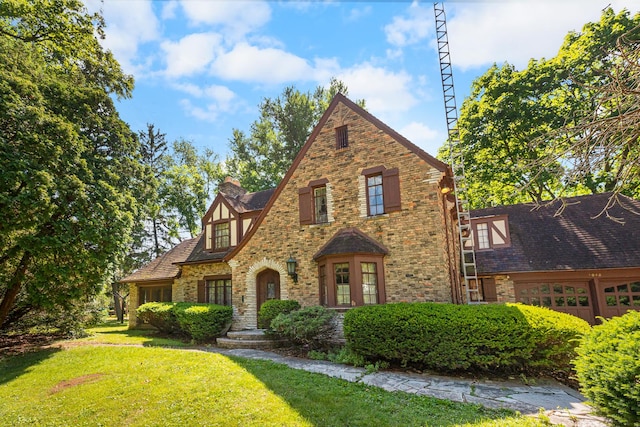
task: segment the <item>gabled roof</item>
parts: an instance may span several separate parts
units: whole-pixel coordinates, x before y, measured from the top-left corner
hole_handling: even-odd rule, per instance
[[[122,283],[142,282],[164,280],[171,280],[179,276],[180,272],[180,268],[174,263],[185,261],[190,255],[200,238],[201,237],[191,238],[180,243],[173,248],[156,258],[148,264],[142,267],[120,281]]]
[[[259,227],[263,219],[267,214],[275,201],[286,186],[297,167],[317,137],[317,136],[340,102],[346,106],[390,136],[396,141],[408,149],[427,163],[436,169],[442,172],[446,172],[450,170],[447,164],[430,155],[401,135],[396,131],[350,100],[340,93],[336,94],[316,126],[303,146],[298,153],[292,164],[262,211],[251,230],[244,238],[235,249],[226,256],[225,260],[232,259],[250,239]]]
[[[240,214],[243,213],[261,210],[265,207],[268,201],[275,190],[275,188],[252,193],[246,193],[246,194],[233,197],[223,193],[220,193],[233,209]]]
[[[472,218],[507,214],[511,241],[510,247],[500,248],[484,251],[476,251],[476,259],[479,273],[494,273],[548,271],[636,267],[640,267],[640,201],[619,195],[619,203],[608,210],[611,216],[624,218],[624,224],[611,220],[604,214],[599,216],[611,196],[611,193],[565,198],[563,210],[562,200],[538,207],[532,204],[522,204],[475,210],[471,212]]]
[[[195,246],[192,251],[187,258],[181,261],[177,262],[178,265],[191,263],[210,262],[222,261],[224,257],[230,250],[219,252],[212,252],[205,250],[204,246],[205,236],[203,232],[199,237]]]
[[[381,244],[371,238],[356,228],[348,228],[338,231],[312,258],[316,260],[324,256],[343,254],[387,254],[388,250]]]

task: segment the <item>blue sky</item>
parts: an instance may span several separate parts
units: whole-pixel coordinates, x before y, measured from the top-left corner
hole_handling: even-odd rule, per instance
[[[107,23],[105,47],[112,50],[124,69],[135,77],[136,85],[132,99],[120,101],[117,106],[121,116],[137,132],[151,122],[172,141],[181,138],[192,141],[199,149],[210,148],[225,159],[233,128],[248,132],[252,122],[258,118],[258,106],[264,97],[277,97],[286,86],[293,85],[304,92],[327,84],[332,76],[347,83],[351,99],[365,99],[370,112],[434,156],[447,136],[436,46],[433,3],[402,1],[322,1],[126,0],[84,0],[91,10],[101,7]],[[584,23],[599,20],[601,10],[610,4],[616,12],[625,7],[635,14],[640,8],[633,0],[556,0],[494,1],[445,2],[458,107],[468,94],[472,80],[483,74],[491,64],[509,62],[523,69],[529,58],[554,57],[568,31],[581,29]]]

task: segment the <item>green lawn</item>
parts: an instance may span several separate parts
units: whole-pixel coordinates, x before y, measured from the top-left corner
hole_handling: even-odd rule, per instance
[[[0,418],[2,425],[147,426],[197,425],[220,426],[390,426],[511,425],[520,427],[544,425],[534,419],[517,417],[512,412],[490,410],[474,405],[456,403],[397,392],[389,393],[376,388],[297,370],[270,362],[241,359],[189,349],[132,346],[102,346],[84,345],[65,349],[51,349],[0,359]],[[95,343],[158,345],[157,338],[148,332],[128,331],[122,327],[106,326],[94,330],[95,336],[80,341]],[[167,340],[169,345],[180,343]]]

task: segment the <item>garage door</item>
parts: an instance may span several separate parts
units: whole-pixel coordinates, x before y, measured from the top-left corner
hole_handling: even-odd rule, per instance
[[[525,304],[547,307],[554,310],[574,315],[583,319],[593,324],[595,320],[594,316],[593,303],[589,289],[589,284],[581,282],[561,283],[522,283],[516,284],[516,300]]]
[[[609,283],[600,284],[598,298],[600,301],[600,307],[602,316],[607,318],[615,316],[619,316],[624,314],[629,310],[640,310],[640,280],[635,282],[619,283],[615,284]]]

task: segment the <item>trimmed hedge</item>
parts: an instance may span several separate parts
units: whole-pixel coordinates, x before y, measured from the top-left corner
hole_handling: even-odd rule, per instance
[[[271,323],[271,328],[275,334],[288,338],[298,344],[307,345],[313,348],[320,347],[328,340],[332,337],[334,328],[334,321],[336,314],[334,311],[321,306],[311,306],[287,313],[279,314]]]
[[[416,364],[426,368],[444,371],[467,369],[495,370],[508,372],[529,369],[557,368],[561,370],[570,369],[577,338],[589,330],[588,323],[573,316],[555,312],[545,308],[525,306],[518,304],[462,305],[427,303],[396,303],[354,308],[345,313],[344,324],[345,338],[350,349],[370,360],[384,360],[405,364]]]
[[[266,300],[261,306],[258,313],[258,327],[261,328],[266,329],[270,328],[271,322],[274,319],[281,313],[285,314],[300,309],[300,304],[294,300]]]
[[[171,334],[182,333],[197,341],[205,341],[225,334],[231,324],[233,312],[232,307],[210,304],[182,303],[168,303],[152,302],[144,304],[137,308],[137,314],[140,319],[150,324],[163,332]]]
[[[139,306],[136,310],[137,315],[140,320],[153,326],[162,332],[170,334],[178,333],[181,330],[174,312],[174,307],[175,303],[157,302],[150,302]]]
[[[604,321],[601,325],[595,326],[591,332],[585,336],[577,349],[578,356],[575,361],[577,377],[584,395],[593,402],[597,411],[602,415],[608,418],[617,426],[640,426],[640,312],[630,310],[627,314]]]

